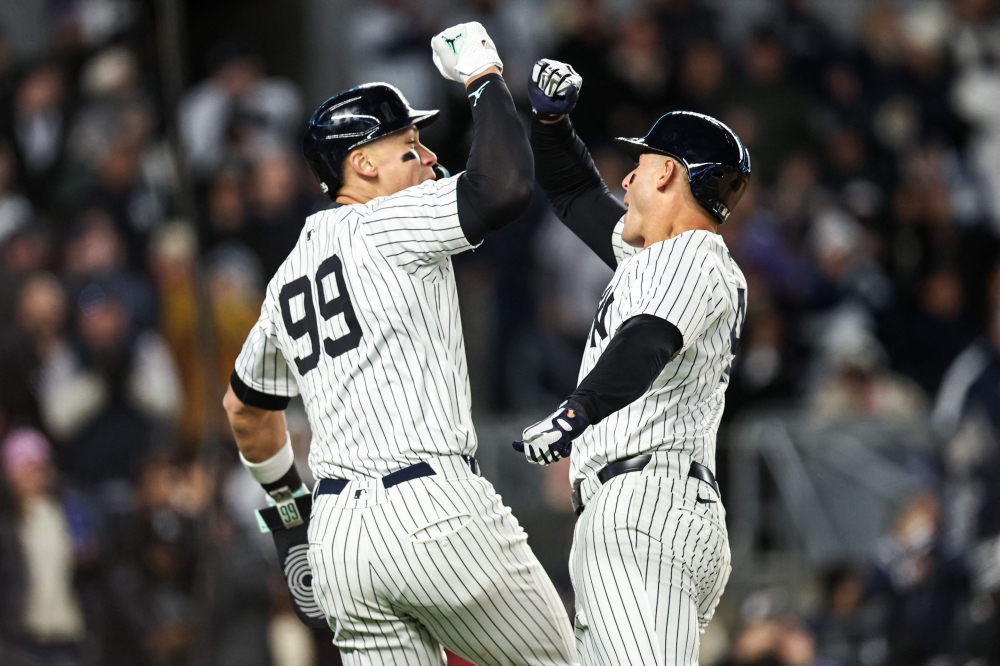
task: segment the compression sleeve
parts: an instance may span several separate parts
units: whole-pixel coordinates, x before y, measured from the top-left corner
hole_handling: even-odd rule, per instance
[[[611,194],[602,179],[586,147],[576,134],[567,116],[555,123],[545,124],[536,120],[532,122],[531,143],[537,169],[538,179],[558,217],[606,263],[613,269],[618,265],[612,243],[612,235],[616,225],[627,209],[624,204]]]
[[[569,397],[570,404],[576,403],[593,425],[638,399],[647,391],[666,365],[683,346],[682,336],[676,326],[655,315],[642,314],[631,318],[619,329],[593,368]]]
[[[530,204],[533,189],[534,169],[530,146],[510,94],[502,77],[496,74],[489,74],[475,81],[467,90],[473,118],[473,139],[466,170],[459,178],[457,189],[458,220],[469,243],[475,246],[488,235],[520,217]]]

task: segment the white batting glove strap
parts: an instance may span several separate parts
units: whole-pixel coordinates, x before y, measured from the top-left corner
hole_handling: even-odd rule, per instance
[[[534,64],[531,76],[532,80],[547,97],[554,98],[564,96],[570,88],[575,86],[578,92],[582,90],[582,78],[571,65],[550,59],[540,59]]]
[[[431,39],[433,63],[444,78],[466,84],[470,78],[495,65],[502,71],[503,65],[493,41],[479,22],[468,22],[446,29]]]

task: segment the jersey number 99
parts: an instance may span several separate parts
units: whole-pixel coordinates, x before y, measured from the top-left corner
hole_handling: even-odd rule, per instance
[[[348,331],[345,335],[335,338],[326,337],[323,341],[323,349],[332,359],[358,347],[363,335],[348,294],[339,256],[333,255],[321,263],[315,276],[318,297],[319,313],[326,322],[342,313]],[[293,360],[301,376],[317,367],[320,359],[320,334],[312,290],[312,285],[308,277],[303,276],[284,285],[279,296],[282,318],[289,336],[297,340],[308,334],[311,352],[303,357],[298,357]],[[293,320],[290,304],[292,299],[303,295],[304,316],[297,320]],[[337,296],[327,299],[323,281],[332,274],[336,279]]]

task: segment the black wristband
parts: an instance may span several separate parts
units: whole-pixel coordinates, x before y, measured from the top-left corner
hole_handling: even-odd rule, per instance
[[[582,402],[577,400],[572,396],[565,401],[565,408],[573,410],[583,415],[589,424],[593,422],[591,409],[593,407],[589,407]]]
[[[292,494],[301,487],[303,484],[294,461],[291,467],[281,478],[274,482],[265,484],[261,484],[265,491],[271,494],[285,489]]]

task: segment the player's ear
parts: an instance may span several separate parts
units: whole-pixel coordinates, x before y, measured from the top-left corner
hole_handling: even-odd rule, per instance
[[[368,179],[375,178],[378,174],[378,170],[371,157],[364,149],[356,149],[349,154],[346,159],[347,167],[359,176]]]
[[[677,167],[676,163],[671,159],[665,156],[658,156],[658,159],[663,159],[657,170],[657,177],[656,186],[660,191],[665,190],[672,180],[676,175]]]

